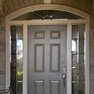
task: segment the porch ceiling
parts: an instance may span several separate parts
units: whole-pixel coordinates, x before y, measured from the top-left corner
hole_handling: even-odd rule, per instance
[[[0,8],[2,6],[4,14],[7,15],[12,12],[17,10],[28,6],[40,4],[44,4],[44,0],[0,0]],[[71,6],[84,11],[88,13],[92,13],[91,12],[93,8],[93,0],[51,0],[51,3],[54,4],[61,4]]]

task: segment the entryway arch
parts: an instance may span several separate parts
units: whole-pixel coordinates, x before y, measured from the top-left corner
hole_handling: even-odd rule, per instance
[[[10,40],[10,26],[13,25],[23,25],[23,31],[24,35],[23,33],[24,40],[23,38],[24,43],[23,54],[24,55],[23,58],[23,94],[27,94],[27,75],[26,77],[27,73],[27,49],[26,51],[27,47],[27,31],[28,25],[59,25],[68,24],[67,29],[69,33],[68,33],[67,37],[68,37],[67,43],[68,45],[66,46],[69,46],[67,50],[69,51],[67,51],[69,55],[67,55],[67,64],[69,63],[68,67],[67,68],[67,94],[70,94],[71,90],[71,63],[70,59],[71,61],[71,40],[70,42],[72,35],[71,37],[72,33],[72,24],[86,24],[86,29],[85,27],[86,33],[86,37],[85,44],[86,42],[85,53],[86,51],[85,58],[85,79],[86,77],[85,82],[86,82],[85,89],[86,94],[89,94],[89,68],[88,70],[89,64],[88,66],[89,62],[89,46],[88,48],[89,40],[89,14],[86,13],[82,11],[68,6],[60,5],[46,4],[42,4],[44,5],[37,5],[31,6],[24,8],[23,8],[12,13],[7,16],[6,17],[6,55],[7,53],[6,60],[6,87],[7,89],[10,85],[10,62],[9,64],[10,60],[10,44],[9,46]],[[57,20],[49,20],[33,21],[13,21],[11,20],[19,16],[33,11],[37,11],[38,10],[57,10],[64,11],[78,15],[82,17],[83,18],[85,19],[81,20],[64,20],[66,21],[59,20],[55,21]]]
[[[5,17],[9,20],[13,20],[12,19],[24,14],[34,11],[41,10],[59,10],[69,12],[80,16],[86,19],[90,18],[89,17],[89,14],[85,13],[87,12],[84,12],[81,10],[71,7],[63,5],[51,4],[42,4],[40,5],[35,5],[24,8],[21,9],[11,13],[12,14],[7,15],[7,17]]]

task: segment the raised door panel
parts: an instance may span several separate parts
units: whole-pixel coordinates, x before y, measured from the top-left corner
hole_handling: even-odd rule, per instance
[[[44,94],[44,81],[42,80],[35,80],[34,85],[35,86],[34,93],[37,94]]]
[[[60,81],[50,81],[50,94],[60,94]]]
[[[50,72],[60,72],[60,44],[50,44]]]
[[[34,71],[37,72],[44,72],[44,69],[45,59],[44,60],[45,55],[44,57],[45,53],[44,52],[45,48],[44,44],[35,44],[34,47],[35,51],[34,52],[35,56],[34,54],[34,61],[35,59],[34,64]]]

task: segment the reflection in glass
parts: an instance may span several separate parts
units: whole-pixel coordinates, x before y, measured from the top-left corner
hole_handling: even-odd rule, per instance
[[[85,84],[83,83],[84,84],[80,84],[79,87],[79,94],[85,94]]]
[[[23,26],[17,26],[13,25],[12,27],[11,25],[11,31],[10,35],[11,33],[10,37],[11,35],[10,40],[10,48],[11,52],[10,50],[11,54],[11,58],[10,56],[11,60],[11,85],[13,93],[14,94],[22,94],[22,90],[23,78]]]
[[[79,67],[80,67],[84,68],[85,60],[84,61],[85,56],[84,58],[85,55],[84,54],[80,54],[79,57]]]
[[[79,37],[80,39],[84,39],[85,37],[85,24],[81,24],[77,27],[79,27]]]
[[[19,81],[17,83],[17,93],[15,94],[22,94],[22,83],[23,82]]]
[[[18,26],[16,27],[16,31],[17,45],[17,51],[16,49],[17,57],[17,64],[16,68],[18,68],[16,70],[17,72],[16,77],[17,75],[16,79],[17,83],[17,87],[16,90],[17,94],[22,94],[22,90],[23,78],[23,27],[22,26]]]
[[[81,68],[79,68],[79,81],[80,83],[84,83],[85,81],[85,71],[84,73],[85,70]]]
[[[72,40],[72,51],[75,52],[77,51],[77,44],[76,46],[77,42],[74,40]]]
[[[77,83],[78,81],[78,69],[74,68],[76,69],[72,69],[72,81],[73,83]]]
[[[23,79],[23,69],[19,68],[18,70],[17,68],[17,82],[20,81],[24,80]]]
[[[77,39],[73,39],[75,40],[72,40],[72,51],[73,55],[74,53],[78,53],[79,49],[78,45],[79,41]]]
[[[72,94],[78,94],[79,85],[77,84],[72,84]]]
[[[85,84],[72,84],[72,94],[85,94]]]
[[[11,83],[10,83],[12,90],[13,93],[16,94],[16,27],[15,26],[11,26],[10,39],[10,44],[11,42],[10,46],[11,46],[10,52],[10,56],[11,58],[10,57],[11,61]]]
[[[79,53],[84,53],[84,40],[79,40]]]
[[[72,35],[73,40],[74,39],[78,38],[78,25],[73,25],[72,28],[72,33],[73,31]]]
[[[80,24],[78,25],[73,25],[72,28],[72,94],[85,94],[85,25],[84,24]]]
[[[77,62],[78,60],[78,55],[76,54],[72,54],[72,67],[78,67],[79,63]]]

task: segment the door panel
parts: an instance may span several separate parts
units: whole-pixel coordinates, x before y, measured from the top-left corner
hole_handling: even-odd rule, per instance
[[[50,44],[50,72],[60,72],[60,44]]]
[[[28,68],[28,72],[27,76],[28,76],[28,94],[66,94],[66,89],[63,84],[63,80],[62,78],[63,72],[63,68],[66,68],[67,60],[67,25],[63,25],[61,26],[28,26],[28,63],[27,61]]]
[[[35,48],[34,52],[35,50],[34,55],[35,53],[34,61],[35,59],[34,66],[34,71],[37,72],[44,72],[44,53],[45,47],[44,49],[44,44],[35,44],[34,47],[35,45],[34,50]]]

